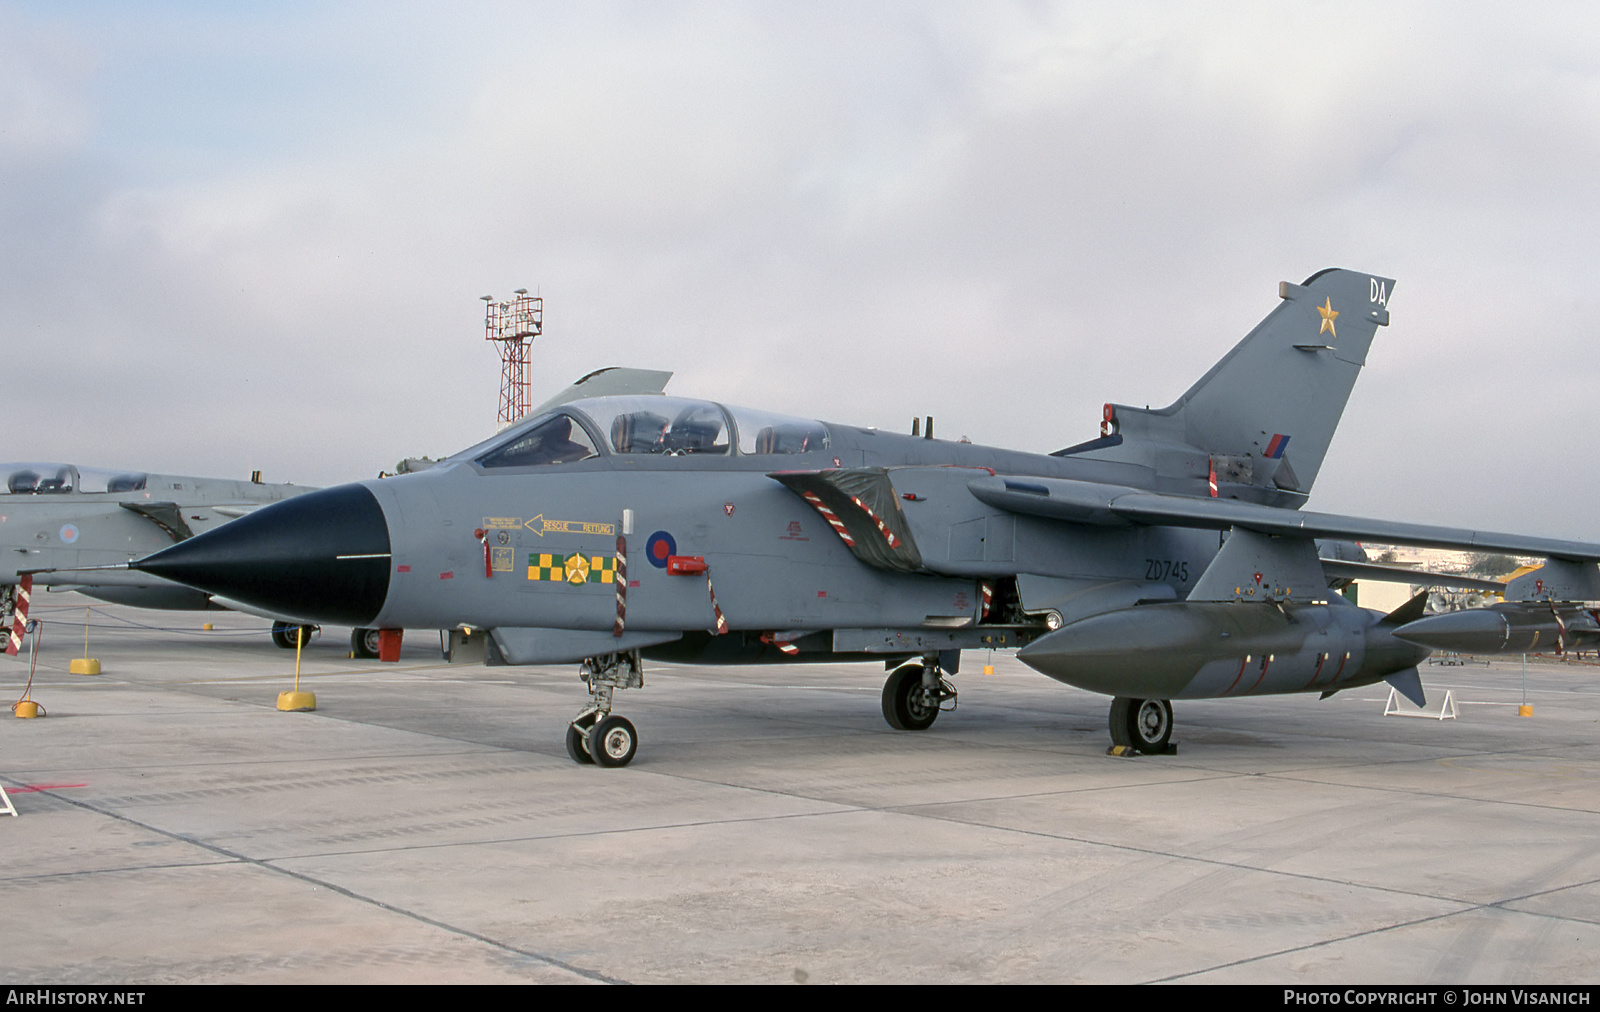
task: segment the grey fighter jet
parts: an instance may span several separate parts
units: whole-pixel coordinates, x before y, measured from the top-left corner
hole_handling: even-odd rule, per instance
[[[0,463],[0,614],[10,615],[31,588],[77,591],[100,600],[146,608],[172,610],[202,610],[217,606],[209,595],[149,574],[109,567],[141,557],[210,530],[263,506],[308,491],[307,487],[238,480],[109,470],[56,463]],[[280,644],[292,645],[293,632],[286,622],[273,631]]]
[[[1113,742],[1146,753],[1168,748],[1173,700],[1339,690],[1386,680],[1420,701],[1419,663],[1430,650],[1394,634],[1423,615],[1421,596],[1390,615],[1360,608],[1333,594],[1315,540],[1359,540],[1548,556],[1548,592],[1600,600],[1600,545],[1302,511],[1377,328],[1388,324],[1392,280],[1333,268],[1279,288],[1279,305],[1173,405],[1156,410],[1106,404],[1099,438],[1050,453],[1020,452],[861,428],[672,396],[582,398],[540,414],[419,474],[332,488],[291,499],[132,564],[134,569],[316,623],[488,629],[490,664],[580,663],[591,697],[565,734],[574,760],[622,767],[636,754],[637,729],[612,709],[615,690],[642,686],[641,658],[732,663],[874,660],[887,662],[882,712],[896,729],[925,730],[956,698],[952,682],[963,649],[1020,648],[1019,658],[1054,679],[1110,695]],[[1346,578],[1364,564],[1339,561]]]

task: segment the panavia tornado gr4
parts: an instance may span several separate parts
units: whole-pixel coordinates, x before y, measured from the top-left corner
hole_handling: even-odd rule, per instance
[[[1420,701],[1417,664],[1430,650],[1396,634],[1423,616],[1421,598],[1389,615],[1357,607],[1329,590],[1330,576],[1362,570],[1362,562],[1324,562],[1318,546],[1359,540],[1541,555],[1551,559],[1539,588],[1550,601],[1600,599],[1600,545],[1313,513],[1301,511],[1377,329],[1388,324],[1392,280],[1335,268],[1278,289],[1280,304],[1176,403],[1159,411],[1107,404],[1099,438],[1050,453],[1020,452],[842,425],[666,395],[581,398],[540,414],[423,472],[298,495],[132,564],[134,568],[302,620],[379,628],[487,629],[489,664],[580,663],[591,697],[565,735],[574,760],[622,767],[634,757],[639,734],[613,707],[615,690],[642,686],[641,657],[707,663],[885,661],[883,714],[896,729],[926,730],[954,701],[960,650],[1006,648],[1049,677],[1111,696],[1112,741],[1148,753],[1168,747],[1173,700],[1339,690],[1386,680]]]
[[[76,591],[101,600],[148,609],[199,610],[227,606],[206,594],[144,573],[130,572],[123,563],[220,526],[263,505],[305,492],[305,486],[262,483],[258,474],[250,480],[170,475],[38,462],[0,464],[0,614],[8,631],[5,653],[18,653],[33,594],[44,590]],[[292,645],[295,627],[279,622],[272,633],[279,645]]]

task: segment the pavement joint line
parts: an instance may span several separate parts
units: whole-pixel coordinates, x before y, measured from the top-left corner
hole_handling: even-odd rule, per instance
[[[341,755],[335,759],[324,756],[309,756],[286,758],[196,760],[192,762],[143,763],[139,769],[153,771],[224,767],[275,767],[283,765],[304,764],[322,765],[332,762],[355,764],[396,760],[465,757],[482,754],[497,753],[528,754],[492,745],[478,744],[474,747],[445,752],[415,752]],[[123,771],[127,766],[72,766],[75,775],[106,771]],[[9,785],[15,776],[27,772],[27,768],[13,769],[10,776],[0,776]],[[48,773],[59,767],[47,766],[39,769],[39,776]]]
[[[1558,812],[1600,816],[1600,811],[1590,808],[1542,804],[1518,800],[1476,797],[1462,793],[1427,791],[1375,784],[1349,784],[1291,772],[1259,774],[1272,779],[1330,787],[1344,788],[1432,799],[1445,799],[1491,805],[1500,805]],[[1527,755],[1538,758],[1552,758],[1535,753],[1517,752],[1480,752],[1459,756],[1441,757],[1430,760],[1436,763],[1452,759]],[[1538,776],[1541,774],[1515,774],[1529,776]]]
[[[599,983],[624,984],[628,981],[574,965],[558,958],[508,944],[480,933],[362,894],[344,886],[227,849],[223,847],[155,826],[113,811],[108,811],[86,802],[45,791],[39,793],[56,798],[71,805],[210,852],[244,865],[254,867],[320,888],[324,888],[353,900],[481,943],[511,954],[518,955]]]
[[[1449,903],[1469,904],[1473,901],[1383,885],[1257,866],[1198,855],[1186,854],[1020,827],[997,825],[987,821],[956,818],[918,810],[929,808],[980,803],[983,799],[966,799],[958,801],[930,802],[906,806],[855,806],[857,811],[888,813],[985,828],[995,831],[1043,838],[1179,861],[1366,890]],[[837,804],[842,803],[797,792],[744,786],[744,790],[755,790],[798,799]],[[1587,883],[1569,883],[1553,889],[1527,895],[1534,896]],[[683,777],[700,783],[721,783],[697,778]],[[1512,902],[1526,897],[1518,897],[1495,902]],[[1126,786],[1163,786],[1158,783]],[[1054,792],[1041,792],[1040,796]],[[819,815],[839,813],[813,813]]]
[[[1215,971],[1228,969],[1292,954],[1325,947],[1343,942],[1486,910],[1498,910],[1505,913],[1573,923],[1592,924],[1597,922],[1562,915],[1512,909],[1505,905],[1575,888],[1579,888],[1600,883],[1600,878],[1585,881],[1488,902],[1470,904],[1461,909],[1376,927],[1310,943],[1218,964],[1205,968],[1145,981],[1145,983],[1167,983]]]
[[[1335,944],[1446,919],[1475,909],[1470,907],[1462,910],[1431,915],[1393,923],[1283,949],[1239,959],[1164,977],[1151,979],[1141,982],[1148,984],[1170,983],[1205,974],[1251,964],[1292,954],[1321,948]]]
[[[1480,902],[1378,884],[1274,868],[1262,867],[1198,855],[1187,854],[1018,827],[996,826],[986,822],[944,817],[929,813],[905,813],[936,820],[983,827],[999,831],[1059,840],[1183,862],[1195,863],[1259,874],[1386,893],[1414,898],[1461,905],[1466,909],[1494,907],[1566,889],[1587,885],[1600,879],[1565,884],[1550,889],[1489,902]],[[1589,922],[1557,915],[1535,915],[1585,923]]]
[[[133,675],[123,674],[116,676],[119,682],[147,687],[167,687],[189,685],[255,684],[293,679],[292,670],[282,674],[196,679],[161,679],[139,678]],[[408,673],[435,669],[443,666],[434,665],[411,668],[362,668],[321,672],[302,670],[300,677],[304,680],[311,678],[348,678],[377,675],[389,678]],[[62,683],[70,685],[81,685],[92,684],[80,681]],[[94,685],[109,684],[108,682],[95,682]],[[481,681],[476,679],[465,679],[474,682]]]
[[[94,877],[129,872],[176,870],[195,868],[210,868],[241,864],[237,859],[220,858],[212,861],[193,861],[111,867],[64,872],[52,872],[0,877],[0,883],[11,884],[43,880],[67,880]]]
[[[369,847],[351,850],[332,850],[301,854],[280,854],[262,860],[285,861],[450,849],[462,847],[494,846],[555,840],[580,839],[709,827],[777,822],[788,820],[858,814],[876,811],[835,803],[838,809],[834,811],[799,812],[721,819],[705,819],[604,829],[485,838],[476,840],[415,844],[391,847]]]

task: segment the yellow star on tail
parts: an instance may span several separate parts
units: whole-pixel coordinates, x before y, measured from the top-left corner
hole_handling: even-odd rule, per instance
[[[1322,318],[1322,323],[1318,334],[1327,333],[1332,333],[1336,340],[1337,336],[1334,322],[1340,313],[1331,309],[1331,298],[1327,298],[1323,307],[1316,307]]]

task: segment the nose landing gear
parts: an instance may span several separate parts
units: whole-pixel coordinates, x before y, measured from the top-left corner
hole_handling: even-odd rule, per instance
[[[570,723],[565,736],[565,747],[570,758],[577,763],[617,768],[629,765],[636,753],[639,739],[634,725],[625,718],[612,713],[613,695],[617,689],[642,688],[644,684],[639,654],[637,650],[588,658],[582,662],[579,677],[588,685],[592,702]]]

